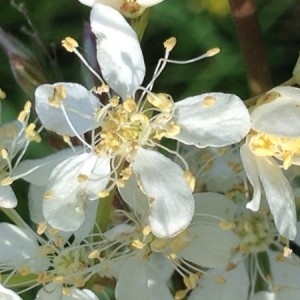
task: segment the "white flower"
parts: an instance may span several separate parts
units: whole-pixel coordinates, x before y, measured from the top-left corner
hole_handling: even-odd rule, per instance
[[[36,91],[36,110],[44,126],[63,136],[76,136],[86,148],[85,153],[74,156],[60,163],[52,172],[44,197],[44,215],[51,225],[61,230],[75,230],[80,223],[72,219],[68,224],[55,220],[57,215],[68,214],[68,205],[71,210],[85,211],[78,201],[81,197],[91,200],[108,195],[115,186],[122,187],[134,172],[143,192],[147,195],[150,205],[150,220],[152,232],[159,237],[168,237],[176,235],[187,227],[192,218],[194,210],[194,200],[192,194],[194,181],[186,163],[182,162],[184,170],[168,158],[154,150],[155,146],[164,149],[159,142],[164,137],[174,139],[187,144],[193,144],[199,147],[214,146],[222,146],[238,142],[246,135],[250,127],[250,122],[248,112],[241,100],[236,95],[217,93],[210,93],[191,97],[175,103],[169,95],[152,93],[151,89],[156,78],[165,66],[166,62],[157,68],[153,78],[146,88],[141,87],[145,72],[143,56],[135,33],[125,20],[116,10],[101,4],[95,4],[91,13],[91,27],[97,38],[97,47],[98,59],[104,79],[119,96],[111,96],[113,92],[104,84],[95,91],[108,99],[108,104],[100,107],[93,94],[78,84],[66,83],[57,83],[53,85],[41,85]],[[65,39],[64,43],[67,49],[71,49],[81,57],[72,39]],[[171,39],[165,43],[167,59],[175,40]],[[83,140],[82,134],[93,129],[90,142]],[[139,90],[143,91],[141,97],[137,96]]]
[[[261,105],[255,107],[251,114],[252,124],[252,130],[247,139],[246,144],[241,147],[241,156],[244,167],[250,182],[254,188],[253,195],[253,199],[247,204],[247,208],[254,210],[258,210],[262,193],[261,188],[262,184],[271,211],[273,215],[276,226],[280,234],[290,239],[294,239],[296,234],[296,215],[293,191],[282,170],[286,170],[293,164],[299,165],[300,150],[299,146],[300,140],[299,102],[300,91],[298,88],[288,87],[276,87],[267,93],[260,99]]]
[[[19,279],[18,282],[21,286],[25,284],[29,288],[33,288],[39,285],[44,285],[38,292],[36,299],[67,300],[75,299],[96,300],[99,298],[91,291],[86,289],[81,289],[92,276],[98,273],[105,274],[106,266],[102,266],[101,261],[95,266],[91,259],[96,258],[90,256],[93,251],[100,252],[102,248],[108,251],[112,245],[104,239],[103,235],[98,236],[95,232],[92,236],[85,235],[82,240],[71,242],[65,239],[56,231],[50,228],[44,230],[49,239],[44,236],[35,234],[29,227],[23,228],[7,223],[0,223],[1,244],[0,251],[0,272],[4,283],[8,286],[15,273],[18,276],[22,275],[23,281]],[[100,241],[88,243],[95,237]],[[3,291],[0,285],[0,298]]]
[[[229,264],[233,251],[237,247],[238,239],[231,231],[225,231],[218,226],[219,215],[225,216],[230,210],[231,204],[229,200],[224,201],[224,196],[214,193],[195,194],[196,210],[195,216],[187,229],[174,237],[168,238],[157,238],[151,232],[150,228],[147,224],[147,218],[144,217],[144,212],[140,210],[139,205],[135,206],[136,202],[137,196],[143,199],[143,195],[135,194],[136,189],[131,188],[132,198],[127,192],[123,193],[126,187],[122,190],[122,195],[126,201],[130,206],[135,207],[135,212],[137,220],[132,218],[133,223],[128,223],[126,228],[124,224],[116,226],[110,233],[111,238],[119,241],[121,245],[129,247],[131,258],[121,267],[119,275],[117,277],[116,298],[120,300],[125,293],[127,299],[141,299],[142,295],[147,293],[150,299],[172,299],[165,283],[168,275],[162,279],[161,275],[169,273],[161,270],[158,273],[151,260],[155,255],[160,261],[164,271],[168,270],[167,265],[171,265],[182,277],[186,286],[186,290],[179,291],[175,294],[185,294],[190,290],[196,287],[200,274],[204,272],[201,268],[224,268]],[[218,203],[216,215],[212,214],[210,202]],[[157,287],[158,290],[153,290],[152,288]],[[133,276],[128,276],[129,271]],[[161,294],[156,294],[159,289]]]
[[[132,17],[134,18],[140,16],[146,8],[151,7],[164,1],[165,0],[133,0],[135,1],[129,0],[78,0],[83,4],[91,7],[97,3],[100,3],[104,5],[107,5],[117,10],[123,14],[127,17]]]
[[[16,293],[11,290],[4,287],[2,286],[4,285],[0,284],[0,299],[3,300],[21,300],[21,299]]]
[[[29,115],[31,106],[29,102],[25,104],[24,110],[20,114],[18,120],[5,124],[0,127],[0,207],[7,208],[14,208],[17,204],[17,199],[10,185],[14,179],[12,173],[19,163],[27,148],[31,140],[34,140],[38,142],[40,138],[38,134],[35,130],[35,124],[28,124]]]

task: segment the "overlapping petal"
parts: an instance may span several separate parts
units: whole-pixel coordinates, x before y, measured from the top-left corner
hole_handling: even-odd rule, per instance
[[[47,185],[43,206],[43,213],[49,224],[58,229],[65,231],[72,231],[77,230],[84,221],[86,216],[86,201],[98,199],[98,193],[105,189],[109,181],[110,175],[110,158],[106,157],[100,158],[92,153],[84,153],[68,159],[59,164],[53,171],[50,177],[48,187]]]
[[[50,84],[45,84],[38,87],[35,92],[36,111],[41,121],[46,128],[57,133],[58,134],[71,136],[80,135],[96,127],[96,122],[94,116],[97,109],[100,108],[100,103],[98,98],[91,92],[81,85],[76,83],[70,83],[60,82],[52,85]],[[65,88],[66,95],[60,99],[60,105],[57,107],[50,105],[49,100],[53,97],[55,97],[56,89],[60,87]],[[68,118],[73,127],[71,128],[62,110],[62,104],[66,112]]]
[[[240,98],[233,94],[213,93],[198,95],[199,96],[190,97],[175,103],[175,114],[173,119],[180,127],[180,133],[172,138],[186,144],[191,144],[199,147],[214,146],[219,147],[229,145],[241,141],[249,131],[251,127],[249,114],[247,109]]]
[[[150,205],[150,212],[149,221],[153,234],[159,237],[170,237],[176,235],[188,226],[192,218],[194,211],[194,200],[192,193],[188,184],[184,178],[184,174],[182,169],[168,158],[157,152],[150,150],[139,148],[132,164],[133,170],[142,188],[143,192],[147,195]]]
[[[1,186],[0,184],[0,207],[7,208],[12,208],[16,207],[18,202],[16,197],[13,191],[11,186]]]
[[[91,12],[91,27],[97,39],[97,58],[101,67],[102,75],[111,88],[117,92],[124,100],[127,97],[132,97],[133,93],[142,82],[145,74],[145,66],[143,57],[139,43],[135,32],[121,15],[114,9],[108,6],[100,4],[95,4]]]
[[[279,94],[274,100],[261,105],[255,108],[251,114],[252,124],[252,128],[257,131],[266,133],[278,136],[287,137],[300,137],[300,89],[293,87],[285,87],[277,87],[269,91],[267,94]]]

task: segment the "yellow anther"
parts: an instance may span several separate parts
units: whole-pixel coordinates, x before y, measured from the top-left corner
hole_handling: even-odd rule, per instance
[[[271,92],[269,92],[260,97],[256,103],[255,107],[256,106],[259,106],[263,104],[269,103],[280,97],[281,95],[280,93],[273,91]]]
[[[50,190],[46,192],[45,193],[43,196],[43,200],[50,200],[54,198],[55,194],[53,191]]]
[[[73,52],[75,48],[79,47],[78,46],[78,44],[76,40],[70,37],[66,37],[63,41],[62,39],[62,46],[69,52]]]
[[[283,254],[282,254],[284,258],[286,258],[290,256],[291,256],[292,252],[293,252],[292,249],[288,248],[290,247],[285,246],[283,250]]]
[[[126,167],[128,168],[124,168],[120,173],[122,180],[129,180],[130,176],[131,178],[132,172],[132,168],[130,167]]]
[[[52,282],[55,283],[59,284],[64,282],[64,276],[57,276],[53,278]]]
[[[194,176],[193,175],[190,170],[185,170],[184,173],[184,177],[185,179],[188,183],[192,192],[193,192],[195,188],[196,180]]]
[[[172,250],[172,252],[177,253],[181,250],[185,248],[188,244],[190,240],[188,231],[186,230],[176,236],[172,238],[171,239],[169,245],[170,250]]]
[[[89,177],[87,175],[83,174],[79,174],[77,177],[77,181],[80,182],[86,182],[87,181]]]
[[[144,248],[145,244],[141,241],[139,240],[133,240],[131,244],[134,248],[140,249],[140,250]]]
[[[13,183],[13,179],[11,177],[7,177],[1,180],[1,185],[6,186],[11,185]]]
[[[109,196],[110,192],[109,190],[103,190],[97,193],[97,194],[99,198],[104,198]]]
[[[38,235],[42,235],[47,229],[47,224],[46,222],[42,222],[38,224],[37,233]]]
[[[6,98],[6,94],[0,87],[0,100],[4,100]]]
[[[30,101],[26,101],[26,102],[24,106],[24,110],[27,114],[30,113],[30,112],[32,105]]]
[[[216,284],[220,285],[224,285],[225,283],[225,279],[221,276],[219,275],[215,277],[214,280]]]
[[[166,49],[168,52],[172,51],[172,50],[175,46],[177,41],[175,37],[172,37],[168,39],[163,43],[165,44],[163,44]]]
[[[147,237],[151,232],[151,227],[148,225],[146,225],[143,229],[142,231],[144,236]]]
[[[30,267],[25,265],[25,266],[20,267],[17,272],[19,274],[22,276],[25,276],[30,274],[31,272],[31,271]]]
[[[7,150],[2,148],[1,151],[1,157],[6,160],[9,158],[9,155]]]
[[[103,93],[108,93],[109,91],[109,86],[105,84],[102,84],[102,85],[95,88],[93,88],[93,92],[100,95]]]
[[[117,178],[119,179],[116,179],[115,183],[117,187],[122,188],[125,186],[125,181],[123,179]]]
[[[124,109],[128,112],[130,113],[134,111],[136,111],[137,106],[135,100],[130,98],[128,99],[126,99],[123,104]]]
[[[165,136],[168,137],[173,137],[179,134],[181,129],[179,125],[172,121],[172,122],[169,123],[167,128]]]
[[[216,98],[211,96],[207,96],[203,99],[202,106],[206,108],[213,106],[216,102]]]
[[[63,139],[65,143],[70,144],[71,138],[70,140],[70,136],[64,135],[63,134]]]
[[[67,287],[63,286],[65,287],[62,287],[62,294],[66,296],[70,296],[71,294],[71,289]],[[54,279],[53,282],[55,282]]]
[[[67,93],[66,88],[62,85],[58,85],[53,87],[53,95],[48,98],[49,105],[53,107],[58,108],[60,107],[61,101],[67,97]]]
[[[174,299],[176,300],[180,300],[184,299],[189,291],[188,289],[186,290],[180,290],[175,293],[175,295]]]
[[[237,265],[236,267],[236,264],[233,263],[229,263],[226,268],[225,271],[230,271],[236,269]]]
[[[41,139],[40,135],[36,132],[35,127],[36,129],[36,124],[32,123],[30,123],[26,128],[25,130],[27,138],[32,141],[34,141],[38,143],[42,140]]]
[[[209,49],[206,53],[207,57],[211,57],[219,53],[220,52],[220,48],[216,47],[215,48]]]
[[[119,104],[120,98],[116,96],[113,97],[109,99],[109,103],[110,103],[112,107],[115,107]]]
[[[88,259],[96,259],[100,258],[100,251],[98,250],[95,250],[91,251],[88,255]]]
[[[56,228],[50,227],[48,229],[49,234],[53,236],[58,234],[59,232],[60,231]]]
[[[174,104],[174,102],[171,96],[167,94],[161,93],[157,94],[149,94],[147,97],[147,101],[153,105],[153,106],[158,108],[159,109],[163,112],[166,113],[170,112]]]
[[[235,224],[236,223],[225,220],[221,220],[219,223],[220,230],[221,229],[225,231],[231,230],[235,228]]]
[[[184,283],[189,290],[195,289],[197,285],[199,278],[200,277],[196,274],[192,273],[191,275],[190,273],[188,278],[187,276],[183,277],[183,279]]]

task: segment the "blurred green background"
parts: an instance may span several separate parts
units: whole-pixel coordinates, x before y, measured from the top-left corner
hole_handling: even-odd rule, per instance
[[[147,69],[146,83],[151,77],[155,66],[159,58],[163,56],[163,40],[174,35],[177,39],[177,45],[171,54],[171,58],[183,60],[197,56],[203,53],[208,49],[216,46],[221,48],[221,53],[214,57],[188,65],[168,65],[154,87],[154,91],[163,91],[169,93],[176,99],[209,91],[220,91],[234,93],[245,99],[249,96],[245,73],[245,67],[241,56],[235,27],[230,12],[229,6],[226,0],[166,0],[161,4],[156,6],[152,11],[148,27],[145,33],[142,43]],[[18,3],[24,4],[31,19],[53,59],[55,58],[62,74],[61,78],[49,77],[49,81],[63,80],[68,81],[82,82],[80,63],[75,56],[65,51],[61,46],[61,40],[67,36],[75,37],[78,41],[82,41],[82,34],[83,23],[89,20],[89,12],[90,8],[83,5],[76,0],[62,0],[58,1],[48,0],[39,1],[29,0],[14,0]],[[299,33],[300,22],[299,18],[300,4],[299,0],[256,0],[256,5],[265,43],[267,58],[271,70],[274,86],[289,78],[298,56],[300,38]],[[26,33],[29,29],[23,16],[14,8],[10,4],[10,0],[0,0],[0,23],[2,28],[22,41],[34,55],[44,63],[45,73],[53,75],[47,60],[43,59],[42,52],[33,37]],[[5,105],[19,110],[28,96],[23,93],[14,79],[10,69],[9,61],[4,51],[0,48],[0,72],[1,82],[0,86],[7,94],[8,101]],[[9,109],[6,115],[10,117],[15,113]]]

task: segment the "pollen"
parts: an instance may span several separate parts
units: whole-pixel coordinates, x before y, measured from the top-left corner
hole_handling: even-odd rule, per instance
[[[172,37],[168,39],[164,42],[164,46],[168,52],[172,51],[175,46],[177,41],[175,37]]]
[[[62,39],[62,46],[69,52],[73,52],[75,48],[79,47],[78,46],[78,44],[76,40],[70,37],[66,37],[63,41]]]
[[[202,105],[205,109],[206,108],[213,106],[216,102],[216,98],[211,96],[206,96],[203,100]]]
[[[58,85],[54,87],[53,94],[52,96],[48,98],[49,105],[56,108],[59,108],[61,104],[61,101],[65,99],[67,96],[66,88],[62,85]]]
[[[4,100],[6,98],[6,94],[0,87],[0,100]]]
[[[294,159],[298,159],[300,152],[300,138],[296,138],[282,137],[268,134],[260,133],[252,133],[249,140],[249,146],[251,150],[255,155],[260,156],[265,156],[274,157],[277,159],[282,161],[282,165],[283,169],[287,170],[293,163]]]
[[[163,112],[165,113],[169,113],[173,107],[174,106],[174,102],[171,96],[167,94],[161,93],[157,94],[152,94],[147,96],[147,101],[153,105],[155,107],[159,109]]]
[[[80,182],[86,182],[88,180],[88,176],[84,174],[79,174],[77,177],[77,181]]]

